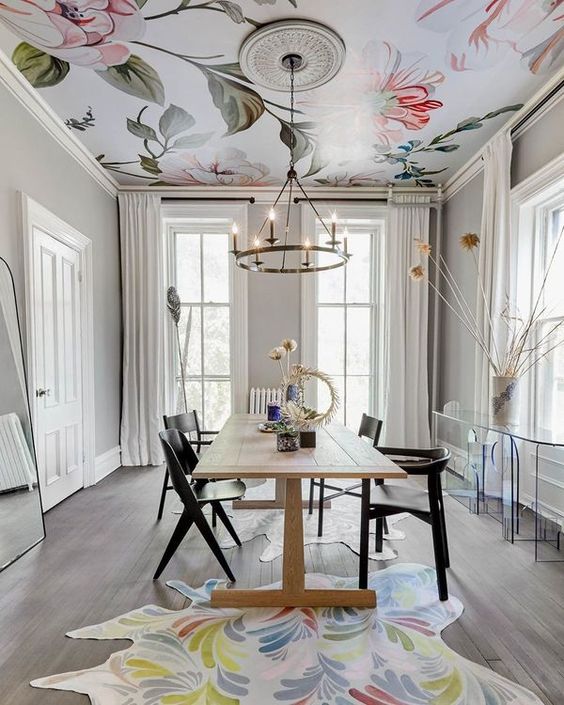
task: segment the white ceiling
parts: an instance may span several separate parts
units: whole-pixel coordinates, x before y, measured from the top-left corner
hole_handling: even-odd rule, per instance
[[[298,96],[301,153],[297,168],[305,183],[316,185],[361,186],[392,182],[408,185],[443,184],[509,117],[517,105],[526,101],[563,66],[564,0],[301,0],[72,0],[5,0],[0,3],[0,46],[86,146],[124,184],[261,186],[281,183],[287,170],[288,150],[279,137],[288,118],[288,96],[248,84],[240,73],[237,61],[240,44],[257,25],[290,17],[321,21],[339,32],[348,52],[342,72],[329,84]]]

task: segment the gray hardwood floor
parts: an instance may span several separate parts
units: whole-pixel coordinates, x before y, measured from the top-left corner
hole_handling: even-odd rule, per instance
[[[48,539],[0,575],[0,705],[78,705],[89,701],[84,695],[32,689],[27,683],[35,677],[93,666],[104,661],[112,652],[126,647],[129,642],[72,640],[63,636],[67,630],[104,621],[143,604],[156,603],[175,610],[184,606],[184,598],[164,584],[167,579],[178,578],[197,586],[207,578],[223,575],[206,546],[198,538],[181,548],[157,583],[150,579],[177,519],[168,511],[158,525],[155,520],[162,474],[159,469],[120,469],[97,486],[77,493],[46,515]],[[564,704],[564,564],[552,563],[534,564],[531,544],[510,545],[501,539],[500,525],[488,517],[469,515],[466,509],[450,498],[447,502],[447,519],[451,550],[450,591],[461,599],[466,608],[460,619],[443,633],[445,641],[459,653],[530,688],[548,705]],[[281,560],[263,564],[258,561],[265,540],[262,536],[227,553],[240,587],[270,583],[280,578]],[[356,575],[358,558],[344,545],[306,547],[306,570],[343,575]],[[395,544],[403,562],[434,563],[429,527],[411,518],[401,523],[409,538]],[[384,563],[372,563],[371,571],[384,567]]]

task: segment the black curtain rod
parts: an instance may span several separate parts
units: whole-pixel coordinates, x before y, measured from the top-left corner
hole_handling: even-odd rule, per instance
[[[362,203],[388,203],[388,198],[356,198],[348,199],[345,197],[341,196],[339,197],[317,198],[294,197],[293,202],[298,205],[301,202],[345,202],[349,204],[357,202]]]
[[[224,201],[247,202],[254,205],[256,198],[253,196],[247,198],[227,196],[221,197],[205,197],[193,198],[184,194],[183,195],[167,197],[162,199],[164,202],[180,200],[184,201],[188,200],[211,201]]]
[[[512,135],[524,125],[545,105],[564,88],[564,80],[559,83],[538,103],[525,115],[513,126],[510,132]]]

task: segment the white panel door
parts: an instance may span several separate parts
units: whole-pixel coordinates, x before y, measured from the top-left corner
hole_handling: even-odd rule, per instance
[[[80,297],[80,254],[34,225],[33,237],[34,307],[35,328],[34,333],[35,427],[39,472],[44,508],[49,509],[83,486],[83,434]]]

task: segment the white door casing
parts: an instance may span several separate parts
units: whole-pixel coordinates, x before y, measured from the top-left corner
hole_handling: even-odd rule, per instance
[[[26,321],[30,403],[34,425],[39,474],[45,511],[79,489],[94,483],[94,430],[93,397],[91,244],[89,240],[35,202],[23,195],[22,204],[26,268]]]

